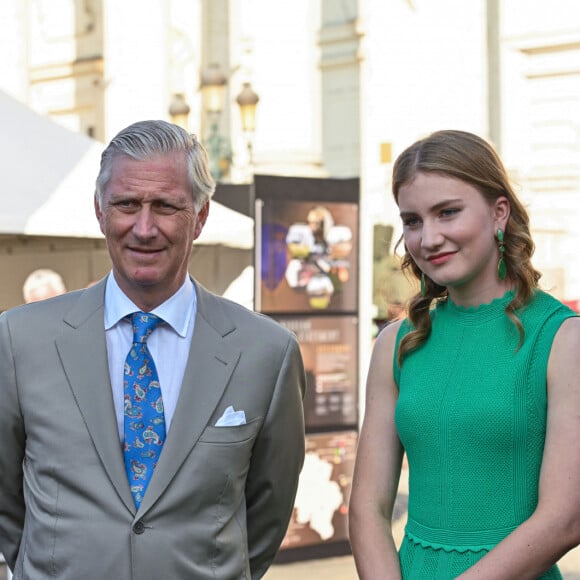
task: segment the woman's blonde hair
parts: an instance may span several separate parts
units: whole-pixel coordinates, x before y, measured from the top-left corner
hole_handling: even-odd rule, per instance
[[[506,170],[498,154],[488,142],[472,133],[454,130],[441,130],[418,141],[402,152],[396,160],[393,169],[392,189],[394,198],[398,202],[400,188],[413,180],[418,173],[434,173],[459,179],[475,187],[490,204],[503,195],[508,199],[511,210],[504,234],[505,251],[504,256],[507,267],[507,278],[514,283],[514,296],[506,308],[506,313],[518,328],[521,346],[524,336],[524,330],[514,311],[527,304],[542,274],[532,266],[531,260],[534,250],[534,244],[530,232],[528,214],[512,187]],[[409,305],[409,318],[414,329],[404,336],[400,343],[397,360],[400,365],[407,354],[421,345],[429,336],[431,329],[430,307],[433,299],[447,299],[447,289],[424,276],[425,295],[418,293],[411,298]],[[402,269],[409,271],[420,281],[422,273],[405,247],[405,253],[402,262]]]

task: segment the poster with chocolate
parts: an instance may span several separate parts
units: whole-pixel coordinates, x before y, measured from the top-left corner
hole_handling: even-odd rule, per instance
[[[332,313],[356,312],[357,308],[358,210],[358,205],[354,203],[333,202],[287,201],[276,199],[265,201],[262,211],[261,244],[261,266],[260,311],[267,313],[327,312]]]

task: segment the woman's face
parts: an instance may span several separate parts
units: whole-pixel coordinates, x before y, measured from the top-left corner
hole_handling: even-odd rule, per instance
[[[474,305],[490,300],[504,292],[507,284],[499,280],[497,273],[497,264],[499,257],[498,245],[495,235],[499,227],[504,231],[509,215],[509,203],[506,197],[499,197],[490,204],[474,186],[455,178],[435,173],[418,173],[413,180],[399,188],[398,203],[403,225],[403,235],[406,248],[417,265],[426,275],[439,285],[447,287],[450,296],[457,304]]]

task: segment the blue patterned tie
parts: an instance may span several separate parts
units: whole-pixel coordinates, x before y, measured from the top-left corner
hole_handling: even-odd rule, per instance
[[[133,329],[133,343],[125,361],[124,374],[124,452],[126,471],[136,507],[139,508],[162,449],[166,434],[163,403],[157,371],[146,341],[153,330],[164,321],[153,314],[141,312],[131,314]]]

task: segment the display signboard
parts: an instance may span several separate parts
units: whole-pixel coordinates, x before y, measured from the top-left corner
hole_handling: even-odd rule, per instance
[[[348,540],[348,503],[350,495],[357,440],[357,431],[340,431],[330,433],[306,435],[306,455],[303,469],[301,473],[295,505],[290,524],[282,545],[283,549],[301,548],[321,544]]]
[[[357,378],[358,372],[357,355],[358,318],[354,316],[294,316],[276,319],[295,334],[299,343],[306,371],[307,387],[304,403],[305,418],[307,431],[325,428],[344,428],[348,426],[357,427]]]
[[[296,335],[304,362],[307,386],[304,401],[306,432],[306,455],[292,517],[286,536],[276,557],[278,562],[349,554],[347,515],[357,438],[358,418],[358,362],[359,190],[359,178],[329,179],[255,175],[255,309],[272,317]]]
[[[325,313],[356,312],[358,307],[357,301],[358,243],[358,204],[348,202],[323,202],[270,199],[264,202],[261,215],[260,311],[270,313],[289,313],[300,312]]]

